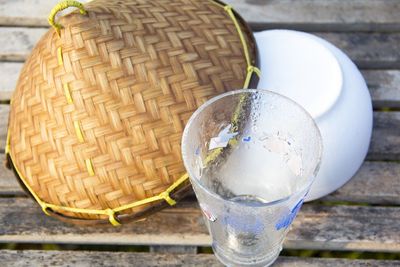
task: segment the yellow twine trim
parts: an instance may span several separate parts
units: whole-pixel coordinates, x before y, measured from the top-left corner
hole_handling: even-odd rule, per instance
[[[118,226],[122,224],[116,219],[115,215],[115,211],[111,209],[106,209],[106,211],[109,217],[109,222],[114,226]]]
[[[85,162],[86,167],[88,172],[90,176],[94,176],[95,174],[93,167],[92,160],[90,159],[86,159]]]
[[[46,216],[51,214],[47,211],[50,209],[56,211],[64,211],[76,213],[81,213],[99,215],[105,215],[109,217],[110,223],[114,226],[120,225],[120,223],[116,217],[116,213],[149,203],[161,200],[165,200],[171,206],[176,204],[176,201],[170,197],[170,193],[177,188],[189,178],[187,172],[183,175],[163,192],[158,195],[112,209],[101,210],[76,208],[61,206],[47,203],[41,200],[37,194],[33,190],[27,182],[18,168],[13,164],[14,167],[19,177],[25,186],[32,195],[36,201],[41,207]],[[249,54],[247,44],[240,27],[232,10],[232,6],[225,6],[214,1],[209,1],[225,9],[233,21],[237,30],[243,46],[247,64],[248,64],[245,85],[244,87],[247,88],[249,84],[252,74],[255,73],[260,76],[260,70],[252,65]],[[83,5],[75,1],[64,1],[56,6],[52,11],[49,17],[49,22],[57,31],[59,34],[59,30],[62,26],[54,22],[54,17],[57,12],[70,6],[82,5],[82,10],[80,7],[81,14],[86,14],[86,12],[83,8]],[[83,135],[78,121],[74,121],[74,126],[79,140],[83,143]],[[6,152],[10,157],[12,162],[14,162],[11,155],[10,148],[10,131],[7,132],[7,139]],[[210,161],[218,156],[222,149],[216,149],[207,157],[206,161]],[[238,120],[234,116],[233,121]],[[91,168],[94,169],[92,164],[90,161]],[[235,141],[236,140],[231,140],[230,144]]]
[[[108,208],[103,210],[89,209],[75,208],[56,205],[47,203],[41,200],[40,198],[33,190],[27,182],[19,169],[14,163],[13,165],[15,170],[25,186],[32,195],[36,201],[41,207],[42,210],[45,214],[50,216],[49,209],[56,211],[64,211],[76,213],[81,213],[97,215],[108,215],[110,223],[114,226],[118,226],[122,224],[117,220],[116,215],[119,212],[136,207],[141,206],[148,203],[161,200],[165,200],[168,204],[172,206],[176,204],[176,201],[170,197],[170,193],[178,187],[184,182],[188,179],[188,174],[185,174],[176,181],[169,187],[163,192],[158,195],[128,204],[112,209]],[[13,163],[14,161],[10,153],[9,155]]]
[[[221,8],[224,8],[226,5],[223,4],[218,2],[215,0],[210,0],[208,1],[215,5]]]
[[[259,77],[261,77],[261,70],[255,66],[249,65],[247,69],[247,73],[244,85],[245,90],[246,89],[248,88],[250,84],[251,78],[254,72]]]
[[[160,200],[165,200],[168,204],[172,206],[176,204],[176,201],[171,198],[169,194],[183,183],[188,179],[188,175],[189,174],[185,173],[168,188],[163,192],[158,195],[148,198],[132,203],[124,205],[120,207],[113,209],[117,212],[128,209],[143,205],[148,203]]]
[[[46,215],[49,215],[47,211],[47,209],[49,206],[50,205],[42,201],[39,197],[33,190],[23,177],[18,167],[14,164],[13,165],[14,161],[12,158],[11,152],[10,150],[8,156],[11,158],[12,164],[15,170],[25,186],[36,201],[41,207],[43,211]]]
[[[63,58],[62,51],[62,47],[59,47],[57,50],[57,57],[59,66],[62,66],[63,64]]]
[[[261,75],[261,70],[254,66],[253,67],[250,57],[247,43],[240,26],[233,11],[233,10],[232,6],[228,5],[224,6],[224,10],[228,13],[232,20],[236,28],[243,47],[244,49],[244,53],[247,64],[247,73],[246,78],[244,84],[244,89],[248,89],[252,75],[255,73],[260,77]]]
[[[41,205],[42,211],[48,216],[50,216],[50,214],[48,210],[49,208],[47,204],[43,202]]]
[[[232,6],[228,5],[227,4],[224,8],[224,9],[228,14],[231,18],[237,30],[243,47],[248,48],[248,46],[245,38],[239,24],[233,11]],[[248,66],[251,66],[251,60],[250,58],[248,49],[244,49],[244,53],[246,61]]]
[[[71,97],[70,89],[68,83],[64,83],[66,84],[63,84],[64,93],[67,100],[68,105],[69,104],[72,104],[73,102],[72,95]]]
[[[208,0],[212,3],[222,8],[226,11],[233,22],[236,29],[238,33],[240,40],[242,44],[247,65],[246,76],[243,88],[246,89],[249,87],[252,76],[254,72],[259,78],[261,75],[261,70],[255,66],[253,66],[251,61],[248,44],[236,17],[234,13],[233,8],[231,5],[224,5],[213,0]]]
[[[60,36],[60,31],[63,27],[62,25],[56,22],[55,21],[55,17],[58,12],[63,10],[69,7],[77,7],[82,15],[86,15],[88,13],[87,12],[84,8],[83,4],[77,1],[70,0],[66,0],[57,4],[51,11],[48,18],[48,22],[56,31],[59,36]]]
[[[84,141],[84,139],[81,128],[79,121],[74,121],[73,124],[74,122],[74,126],[76,134],[76,135],[80,143],[83,143]]]
[[[222,8],[227,12],[234,24],[237,31],[242,44],[247,65],[245,82],[243,88],[246,89],[249,87],[251,79],[254,73],[259,77],[261,76],[261,70],[258,68],[252,65],[250,57],[249,48],[243,33],[234,13],[231,5],[223,5],[213,0],[208,0],[212,3]],[[246,100],[246,96],[242,95],[239,100],[239,102],[234,112],[232,119],[232,127],[231,131],[236,132],[238,129],[238,122],[241,110],[242,110]],[[209,153],[206,158],[204,164],[206,165],[211,162],[215,160],[222,152],[224,148],[216,148]],[[228,144],[232,146],[236,145],[238,141],[235,139],[231,139]]]

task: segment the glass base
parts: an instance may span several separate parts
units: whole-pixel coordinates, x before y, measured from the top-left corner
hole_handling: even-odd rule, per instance
[[[248,258],[244,260],[246,260],[247,261],[242,261],[238,259],[234,259],[225,254],[213,244],[212,247],[214,254],[218,260],[226,266],[231,267],[266,267],[272,265],[277,259],[279,255],[282,248],[278,249],[276,253],[267,255],[265,258],[249,261]]]

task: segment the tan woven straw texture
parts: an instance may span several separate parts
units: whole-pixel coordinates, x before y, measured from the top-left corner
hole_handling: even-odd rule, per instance
[[[208,0],[128,0],[122,1],[96,0],[84,5],[88,15],[83,15],[76,11],[59,19],[63,27],[59,35],[51,28],[40,40],[23,67],[11,104],[9,128],[10,159],[32,190],[45,202],[62,206],[87,209],[100,209],[114,208],[160,194],[185,173],[181,158],[180,145],[182,132],[187,121],[195,109],[211,97],[229,90],[242,88],[245,80],[247,67],[243,46],[233,21],[224,9]],[[252,34],[241,18],[237,16],[242,31],[247,42],[253,65],[256,57],[256,50]],[[108,216],[64,211],[56,211],[59,216],[78,219],[108,220]],[[166,204],[162,200],[120,213],[133,216]],[[186,183],[177,191],[186,192],[190,185]],[[173,198],[178,198],[185,194],[176,194]]]

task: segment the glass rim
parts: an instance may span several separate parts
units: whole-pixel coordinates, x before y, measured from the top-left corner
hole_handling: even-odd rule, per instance
[[[306,190],[306,196],[311,186],[314,181],[321,164],[323,149],[322,136],[319,128],[311,114],[306,110],[299,104],[290,98],[278,93],[269,90],[263,89],[237,89],[220,94],[211,98],[204,103],[192,114],[187,123],[185,127],[182,135],[181,144],[181,151],[183,163],[186,170],[188,174],[190,181],[194,183],[208,194],[219,200],[226,201],[230,203],[246,205],[240,202],[225,198],[214,192],[210,190],[201,183],[199,179],[193,178],[192,179],[192,175],[195,176],[192,170],[187,166],[185,158],[186,153],[184,151],[184,142],[188,134],[188,130],[193,122],[199,115],[205,109],[215,102],[225,97],[245,93],[250,93],[261,92],[264,94],[274,95],[284,99],[289,103],[301,109],[306,115],[311,120],[312,124],[316,130],[319,147],[318,152],[319,154],[316,158],[316,164],[312,172],[312,176],[309,182],[304,186],[288,195],[288,196],[264,203],[264,202],[252,207],[266,207],[271,206],[285,202],[292,198],[294,196]]]

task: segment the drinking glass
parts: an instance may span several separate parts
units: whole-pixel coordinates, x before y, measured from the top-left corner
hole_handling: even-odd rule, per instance
[[[276,260],[282,248],[282,243],[291,224],[302,204],[318,171],[322,152],[322,144],[320,132],[312,118],[303,108],[290,99],[276,93],[264,90],[243,89],[226,93],[211,99],[201,106],[190,118],[184,130],[182,141],[182,156],[206,223],[212,238],[212,248],[217,258],[227,266],[268,266]]]

